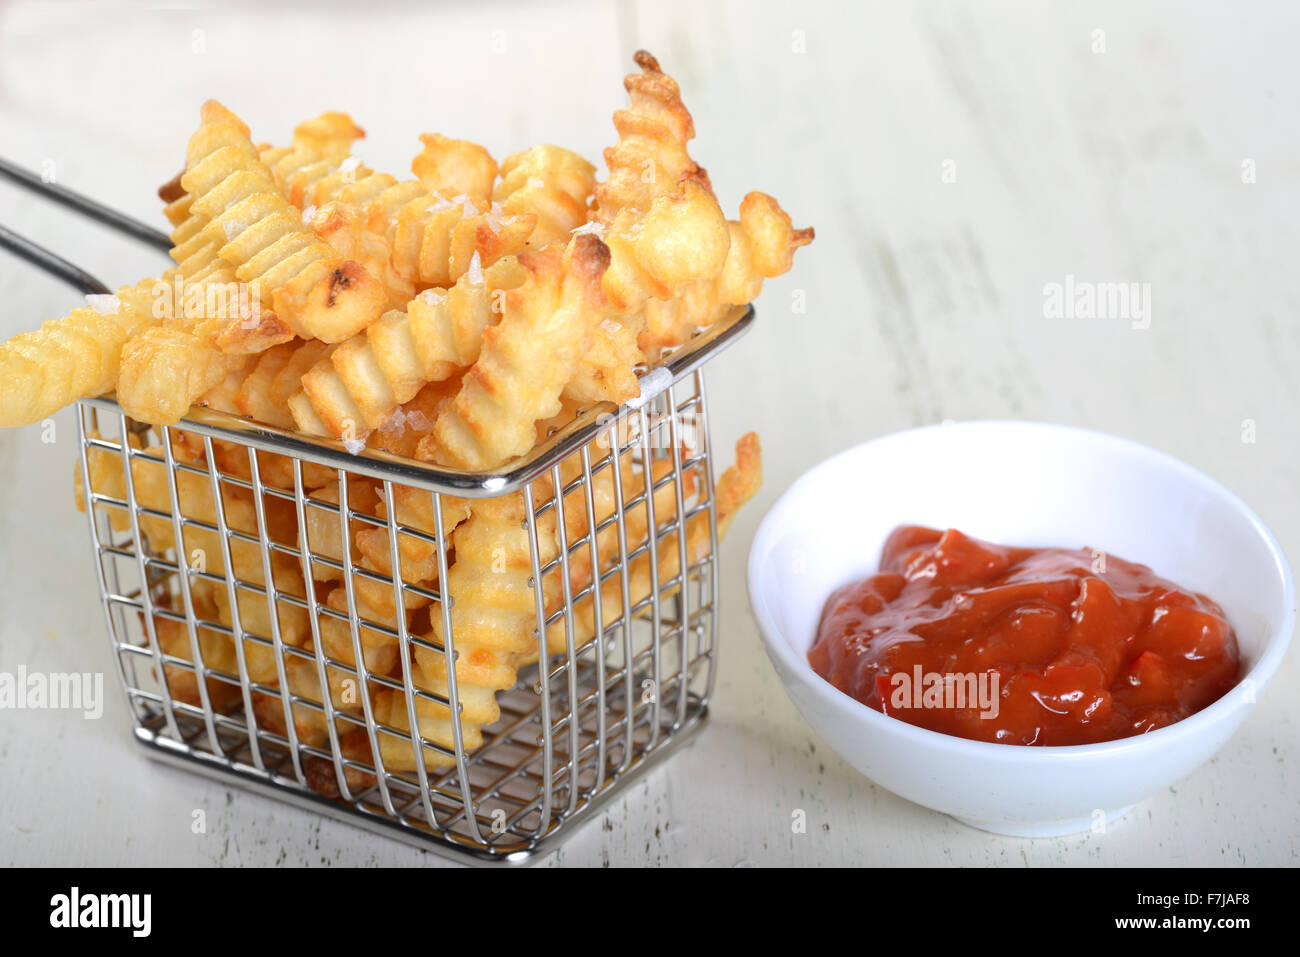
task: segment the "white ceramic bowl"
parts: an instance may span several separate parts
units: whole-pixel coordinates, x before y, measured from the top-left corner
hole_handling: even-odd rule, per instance
[[[1072,834],[1113,818],[1204,763],[1240,726],[1280,664],[1294,627],[1296,602],[1292,573],[1276,540],[1253,511],[1225,487],[1177,459],[1128,440],[1065,426],[1025,422],[980,421],[927,427],[875,439],[827,460],[796,481],[765,516],[752,545],[748,570],[750,599],[769,655],[792,701],[817,733],[853,767],[896,794],[985,830],[1025,836]],[[825,600],[836,587],[874,573],[885,537],[900,523],[953,528],[996,543],[1043,547],[1092,547],[1150,566],[1157,574],[1220,602],[1237,633],[1244,679],[1218,702],[1180,722],[1145,735],[1093,745],[1050,747],[999,745],[940,734],[885,716],[842,693],[814,672],[807,660]]]

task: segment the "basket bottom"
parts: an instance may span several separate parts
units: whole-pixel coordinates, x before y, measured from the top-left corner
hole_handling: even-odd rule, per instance
[[[513,845],[486,847],[474,843],[467,835],[448,830],[436,830],[408,817],[390,817],[363,794],[352,804],[319,794],[271,768],[261,769],[244,761],[225,757],[178,742],[148,726],[134,727],[134,738],[150,758],[309,811],[382,835],[462,863],[481,865],[528,865],[555,849],[583,823],[596,817],[601,809],[627,788],[683,745],[691,742],[707,721],[707,705],[697,705],[686,721],[642,751],[624,768],[606,778],[600,790],[580,800],[572,811],[557,809],[546,832]]]

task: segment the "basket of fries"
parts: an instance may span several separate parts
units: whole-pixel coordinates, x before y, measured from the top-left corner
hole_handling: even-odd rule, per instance
[[[172,268],[0,346],[0,369],[24,384],[0,404],[4,425],[39,421],[63,404],[80,401],[77,500],[88,516],[103,610],[137,739],[154,755],[432,848],[513,862],[534,854],[687,737],[705,718],[717,664],[718,540],[761,481],[759,442],[751,433],[737,443],[734,465],[717,467],[710,442],[702,366],[753,323],[752,298],[810,240],[768,195],[751,192],[730,222],[685,147],[694,130],[675,83],[641,52],[602,183],[589,162],[557,146],[534,147],[498,163],[479,145],[429,134],[406,182],[365,168],[350,152],[361,132],[345,114],[327,113],[298,127],[290,147],[255,144],[241,119],[211,100],[187,146],[185,171],[160,191],[171,225]]]
[[[109,399],[83,400],[83,467],[104,609],[138,738],[160,756],[330,802],[375,825],[496,857],[520,857],[686,736],[705,716],[716,665],[717,540],[757,480],[757,446],[742,441],[740,464],[714,480],[702,373],[696,365],[743,328],[746,311],[688,359],[662,394],[635,409],[587,415],[548,438],[534,455],[502,477],[439,472],[371,453],[356,457],[216,414],[198,414],[173,427],[141,429]]]

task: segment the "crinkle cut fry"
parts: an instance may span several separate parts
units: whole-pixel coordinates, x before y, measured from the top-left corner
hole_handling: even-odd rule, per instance
[[[535,423],[559,412],[561,390],[574,373],[604,309],[599,283],[609,264],[609,249],[593,235],[575,235],[562,257],[556,248],[521,254],[518,261],[530,274],[525,284],[507,293],[501,322],[485,331],[479,359],[466,375],[457,398],[439,417],[430,443],[421,445],[450,466],[476,470],[490,469],[527,452],[535,442]]]
[[[494,641],[526,644],[535,622],[535,604],[529,581],[531,563],[522,492],[473,502],[468,519],[451,533],[457,557],[449,570],[448,590],[457,596],[451,610],[455,633],[465,637],[464,649],[458,652],[467,663],[457,669],[476,668],[476,643],[491,649]],[[494,693],[499,682],[470,680],[458,686],[464,740],[481,743],[481,728],[500,717]],[[416,698],[417,725],[422,736],[447,748],[454,739],[450,710],[437,702]],[[417,647],[412,680],[416,688],[450,698],[446,674],[427,669],[442,658]],[[411,743],[388,734],[380,734],[380,751],[386,768],[411,771],[417,766]],[[387,723],[403,733],[411,732],[405,695],[385,690],[376,694],[376,712],[388,715]],[[426,750],[423,758],[430,767],[452,763],[448,755]],[[554,555],[554,535],[538,534],[546,556]],[[441,634],[441,609],[435,606],[430,615],[436,634]]]
[[[439,411],[454,398],[459,383],[452,381],[427,385],[414,399],[404,405],[385,428],[371,433],[368,446],[411,458],[418,443],[430,433]],[[454,528],[469,517],[469,501],[447,495],[440,496],[443,526],[439,529],[433,493],[403,485],[394,485],[392,489],[397,521],[404,527],[434,538],[449,536]],[[410,583],[435,583],[439,574],[436,544],[422,536],[399,529],[397,540],[401,580]],[[393,571],[388,528],[368,528],[356,532],[355,541],[366,567],[390,577]],[[378,516],[387,518],[389,511],[388,502],[381,497],[376,507]]]
[[[596,207],[608,221],[625,207],[648,209],[656,197],[671,191],[685,177],[699,179],[705,188],[711,190],[706,174],[689,156],[686,145],[695,135],[693,119],[682,101],[678,84],[661,70],[657,60],[643,49],[633,56],[641,72],[625,76],[624,85],[630,100],[628,107],[616,112],[613,118],[620,139],[604,152],[610,174],[606,181],[595,188]]]
[[[596,187],[594,219],[605,227],[604,239],[611,251],[611,264],[601,283],[613,314],[634,315],[649,298],[670,298],[683,283],[715,276],[722,268],[730,239],[726,222],[704,170],[690,158],[685,145],[695,132],[675,81],[660,71],[656,59],[641,50],[635,58],[643,73],[629,75],[625,81],[631,104],[614,115],[619,141],[605,152],[610,177]]]
[[[531,211],[512,215],[487,198],[461,194],[450,196],[433,193],[418,180],[397,181],[394,177],[359,166],[340,170],[303,188],[291,188],[289,200],[304,209],[335,203],[364,217],[367,227],[388,245],[392,270],[403,280],[425,286],[449,286],[470,270],[476,259],[483,267],[523,249],[537,222]]]
[[[217,411],[246,417],[288,431],[294,430],[294,421],[288,410],[287,400],[299,387],[304,372],[331,352],[334,346],[315,340],[294,340],[275,347],[253,358],[252,362],[234,369],[201,397],[200,404]],[[293,458],[264,451],[258,453],[259,475],[263,484],[290,491],[295,488]],[[215,440],[213,447],[221,471],[251,481],[251,471],[245,447]],[[304,490],[310,492],[333,483],[338,476],[334,469],[303,461],[300,465]],[[181,433],[183,439],[191,433]]]
[[[353,142],[366,134],[347,114],[329,111],[300,124],[295,128],[291,147],[258,146],[259,158],[266,164],[278,184],[287,192],[296,184],[300,188],[307,188],[322,177],[331,173],[349,156]],[[158,195],[165,204],[164,213],[174,227],[181,227],[191,216],[193,197],[182,185],[183,170],[159,188]],[[172,236],[177,245],[206,225],[206,217]]]
[[[207,101],[202,111],[202,126],[190,140],[182,185],[194,195],[192,211],[210,218],[201,234],[224,242],[217,254],[235,266],[237,279],[255,286],[261,300],[271,299],[276,316],[296,335],[335,343],[355,334],[379,317],[388,299],[383,284],[355,261],[336,256],[333,249],[302,223],[300,214],[282,194],[270,171],[261,161],[241,121],[215,101]]]
[[[531,559],[522,492],[508,497],[474,501],[470,519],[453,534],[456,558],[449,572],[449,589],[458,599],[451,609],[463,737],[468,742],[482,742],[483,728],[499,717],[494,693],[514,685],[519,668],[537,661],[536,604],[530,585]],[[722,476],[717,491],[720,534],[724,532],[736,510],[755,493],[761,476],[757,439],[751,433],[738,444],[738,464]],[[590,553],[584,494],[580,486],[564,493],[565,532],[570,549],[571,593],[578,593],[593,581],[592,566],[581,557]],[[649,534],[645,476],[629,475],[625,466],[624,502],[639,501],[624,517],[630,552],[641,546]],[[451,710],[439,702],[416,699],[420,735],[450,752],[454,743]],[[655,488],[673,469],[670,460],[657,460],[650,477],[659,535],[676,521],[676,489],[671,481]],[[450,698],[445,655],[417,646],[415,687]],[[380,733],[381,752],[387,770],[410,772],[416,767],[410,742]],[[551,565],[559,553],[555,510],[550,508],[537,521],[540,566]],[[605,522],[618,506],[609,469],[593,475],[597,524]],[[588,643],[595,633],[592,597],[575,604],[574,650]],[[688,561],[695,563],[708,553],[708,514],[693,518],[688,533]],[[675,532],[659,539],[660,581],[675,577],[680,564]],[[652,579],[646,551],[629,572],[634,605],[649,596]],[[379,693],[395,730],[410,734],[403,695],[385,690]],[[621,614],[621,587],[618,575],[601,584],[605,622],[609,624]],[[559,564],[545,575],[543,605],[550,616],[563,600]],[[611,525],[596,537],[603,570],[618,560],[617,530]],[[562,620],[547,630],[547,652],[558,655],[568,648]],[[454,764],[449,754],[427,748],[422,752],[427,768]],[[555,489],[549,477],[537,480],[535,505],[543,504]],[[441,612],[436,605],[431,611],[435,643],[442,644]],[[695,492],[690,472],[683,474],[683,496],[689,500]],[[568,478],[581,468],[575,456],[561,466]]]
[[[410,614],[428,603],[427,598],[403,588],[400,612],[394,594],[387,530],[352,517],[349,522],[352,550],[347,559],[359,571],[353,575],[351,600],[357,612],[357,630],[366,669],[372,674],[389,675],[397,670],[399,654],[397,639],[399,613],[405,617],[410,628]],[[357,679],[351,674],[357,663],[351,626],[347,620],[349,597],[347,585],[337,585],[327,595],[324,606],[346,617],[323,613],[319,621],[320,648],[339,665],[326,667],[333,703],[339,711],[361,714]],[[398,522],[445,539],[469,514],[468,502],[442,495],[442,527],[438,531],[431,494],[396,484],[393,488]],[[307,542],[314,558],[344,563],[338,512],[309,506],[305,513]],[[384,519],[389,509],[378,484],[356,477],[348,481],[348,508]],[[399,551],[403,558],[402,580],[406,583],[435,588],[437,575],[436,546],[428,546],[436,557],[431,562],[414,547]],[[322,561],[313,562],[313,578],[318,582],[342,579],[342,571]],[[310,499],[339,506],[340,500],[338,483],[312,492]],[[412,537],[399,535],[399,542]],[[382,551],[374,547],[382,542]]]
[[[449,291],[428,290],[413,299],[403,311],[391,310],[362,334],[342,343],[329,357],[316,363],[302,378],[300,392],[289,399],[288,405],[300,431],[353,439],[386,424],[400,405],[412,400],[423,386],[451,378],[477,361],[485,330],[495,323],[505,294],[522,283],[528,274],[513,256],[484,269],[467,272]]]
[[[409,401],[403,403],[381,426],[370,433],[367,439],[368,447],[406,458],[414,458],[416,449],[420,441],[431,432],[437,416],[445,406],[453,400],[460,387],[460,376],[458,374],[446,379],[425,384]]]
[[[365,212],[347,204],[331,202],[319,207],[307,223],[315,233],[332,247],[338,255],[359,263],[372,275],[381,280],[388,294],[388,305],[397,308],[406,304],[415,294],[415,284],[400,274],[393,264],[391,247],[384,235],[371,229]]]
[[[148,449],[131,458],[132,485],[139,507],[165,515],[140,514],[139,527],[150,549],[160,554],[177,547],[191,567],[257,588],[266,587],[261,545],[231,536],[228,542],[231,566],[228,570],[219,532],[192,524],[197,521],[216,528],[218,512],[208,476],[177,468],[175,476],[180,513],[187,521],[178,544],[173,523],[166,463],[161,448]],[[235,587],[241,631],[246,636],[243,649],[248,678],[260,684],[274,684],[278,679],[273,648],[271,612],[266,595],[245,587]],[[230,627],[233,621],[229,590],[225,581],[194,577],[190,585],[197,618]],[[88,453],[91,487],[97,494],[121,500],[127,498],[121,454],[95,448]],[[256,508],[251,491],[221,483],[222,512],[228,529],[250,536],[260,536]],[[238,676],[232,637],[199,624],[201,652],[207,665]],[[310,640],[308,617],[302,606],[284,599],[276,603],[276,623],[284,644],[301,647]],[[268,495],[262,500],[267,536],[273,541],[289,545],[295,538],[292,505]],[[271,557],[272,576],[278,593],[303,599],[307,593],[297,560],[277,551]],[[176,462],[200,466],[203,458],[177,436],[172,450]],[[165,652],[191,661],[188,640],[168,646],[169,635],[158,635]],[[114,508],[109,512],[111,525],[119,531],[131,527],[126,514]],[[169,681],[175,673],[182,686],[195,684],[190,671],[168,667]],[[78,506],[85,509],[85,497],[77,470]],[[143,450],[143,442],[133,434],[131,448]]]
[[[463,196],[449,199],[427,195],[400,204],[388,215],[386,232],[393,250],[393,264],[399,273],[418,283],[443,287],[451,285],[472,268],[476,259],[481,266],[487,266],[522,250],[535,225],[535,218],[530,212],[509,217],[494,202]],[[371,209],[371,215],[382,214],[387,197],[382,193]]]
[[[725,471],[718,481],[715,496],[719,540],[724,537],[739,509],[756,495],[762,480],[761,448],[757,435],[752,432],[743,436],[736,444],[736,463]],[[689,521],[686,533],[688,567],[708,556],[710,539],[708,515],[702,512]],[[652,594],[653,580],[648,552],[638,558],[629,570],[630,594],[633,609]],[[578,648],[590,641],[597,633],[594,601],[589,595],[574,607],[574,647]],[[669,581],[682,572],[677,533],[673,532],[658,544],[658,581]],[[602,630],[623,615],[622,586],[620,576],[613,576],[601,587]],[[564,622],[560,621],[548,628],[547,643],[552,652],[566,648],[567,639],[564,633]],[[660,597],[668,597],[674,590]]]
[[[133,287],[124,285],[115,296],[92,300],[95,305],[82,305],[63,318],[47,321],[37,330],[16,335],[0,345],[0,428],[36,423],[81,398],[100,395],[111,390],[119,383],[121,349],[133,336],[166,318],[166,313],[156,314],[153,286],[170,282],[170,271],[159,280],[145,279]]]
[[[251,370],[241,372],[234,382],[226,383],[209,393],[203,400],[211,407],[236,414],[254,415],[253,408],[267,403],[276,409],[276,419],[267,423],[291,429],[295,423],[289,411],[290,398],[300,390],[303,375],[317,363],[327,358],[336,347],[316,340],[287,342],[283,348],[293,349],[287,361],[277,370],[273,370],[266,394],[259,400],[250,395],[245,395],[245,379],[255,378],[264,361],[275,365],[276,359],[263,359]]]
[[[466,741],[481,742],[483,728],[500,717],[494,694],[515,684],[518,668],[537,659],[535,599],[530,585],[532,562],[523,493],[474,501],[468,519],[452,535],[456,558],[449,571],[448,590],[457,598],[450,611],[455,644],[462,731]],[[578,545],[587,531],[584,491],[578,487],[565,492],[563,509],[573,590],[580,590],[591,580],[590,547]],[[445,749],[454,749],[452,716],[448,706],[421,698],[415,704],[420,735]],[[445,655],[417,645],[413,681],[416,688],[450,698]],[[548,566],[558,557],[557,513],[552,507],[536,519],[540,565]],[[410,743],[385,734],[379,740],[385,765],[391,770],[412,771],[416,765]],[[617,506],[612,474],[607,468],[592,477],[597,523],[607,520]],[[404,695],[381,690],[379,710],[392,715],[394,728],[409,734]],[[543,602],[548,614],[556,611],[563,597],[559,565],[545,575]],[[645,538],[648,522],[645,503],[628,511],[627,526],[632,548]],[[653,492],[660,525],[675,520],[675,490],[667,486]],[[616,531],[611,525],[597,536],[603,562],[616,557]],[[625,498],[633,501],[644,493],[645,481],[625,466]],[[550,476],[536,481],[535,506],[555,496]],[[434,643],[444,643],[442,610],[436,605],[430,612]],[[435,750],[424,750],[424,761],[429,768],[453,764],[451,756]],[[578,456],[565,461],[561,471],[571,480],[582,469]],[[665,475],[672,465],[665,461],[655,471],[656,479]],[[687,494],[694,492],[688,481]]]
[[[310,659],[286,653],[284,664],[288,691],[296,700],[290,705],[296,735],[300,744],[323,749],[328,746],[328,729],[322,706],[323,698],[316,663]],[[287,736],[287,727],[281,695],[254,694],[253,705],[259,727],[267,731]],[[303,755],[304,772],[314,790],[319,790],[311,763],[319,759],[311,755]],[[346,733],[348,722],[344,719],[336,719],[336,727],[340,734]],[[314,651],[309,642],[304,650]],[[332,796],[339,796],[336,788]],[[336,710],[343,710],[336,704]]]
[[[276,376],[280,374],[303,344],[300,339],[276,345],[257,356],[252,363],[237,369],[203,395],[201,401],[207,407],[231,414],[248,416],[266,424],[289,429],[293,429],[293,421],[284,407],[273,400],[271,388]]]
[[[605,151],[610,176],[595,188],[594,219],[611,251],[611,265],[601,282],[610,313],[594,333],[594,341],[565,395],[581,402],[610,401],[619,403],[636,396],[638,389],[632,367],[641,360],[636,341],[646,321],[641,311],[654,300],[670,300],[692,284],[712,280],[724,267],[731,236],[705,171],[692,160],[685,145],[694,135],[693,121],[681,100],[678,86],[647,52],[639,51],[635,59],[643,72],[625,78],[631,104],[614,115],[619,141]]]
[[[448,197],[464,195],[477,199],[490,198],[498,170],[497,163],[483,146],[469,141],[450,138],[436,133],[427,133],[419,136],[424,148],[412,159],[411,170],[429,192]]]
[[[239,352],[256,352],[285,338],[285,324],[264,304],[258,322],[230,322],[235,316],[226,309],[212,305],[213,292],[223,292],[221,299],[239,298],[242,291],[238,286],[234,265],[217,255],[226,238],[210,234],[208,216],[193,209],[193,196],[181,186],[185,170],[159,191],[168,204],[165,212],[174,225],[172,254],[184,279],[183,304],[178,303],[176,313],[196,323],[195,333],[205,337],[217,337],[224,350]],[[348,153],[354,139],[364,134],[346,114],[325,113],[296,127],[291,148],[256,147],[259,159],[267,165],[277,184],[313,182],[333,171]],[[237,138],[231,144],[246,151],[252,144]],[[246,138],[248,129],[235,119],[236,128]]]
[[[238,667],[234,644],[229,635],[204,627],[200,622],[195,630],[204,667],[237,677]],[[193,651],[187,624],[156,614],[153,618],[154,631],[162,654],[193,664]],[[198,688],[198,673],[191,667],[165,662],[163,668],[163,679],[171,699],[195,707],[200,707],[202,702]],[[232,682],[209,676],[206,682],[206,691],[213,710],[221,711],[236,703],[242,697],[238,686]],[[196,618],[202,621],[217,621],[217,612],[212,599],[213,590],[208,581],[196,582],[192,590],[192,604]],[[144,616],[140,611],[142,628]]]
[[[501,180],[496,184],[493,195],[508,215],[535,215],[537,224],[528,240],[528,248],[539,249],[557,242],[567,242],[570,234],[589,220],[588,204],[595,188],[595,167],[577,154],[557,146],[541,145],[510,155],[501,165]]]
[[[330,111],[305,122],[295,128],[291,147],[287,149],[260,149],[260,157],[270,170],[277,184],[287,193],[292,189],[306,189],[322,178],[333,173],[348,159],[354,142],[366,135],[348,114]]]
[[[370,671],[385,674],[395,670],[399,650],[394,637],[367,624],[373,623],[394,631],[398,630],[387,528],[377,528],[355,519],[351,521],[352,562],[364,572],[373,572],[380,581],[359,572],[352,582],[365,663]],[[396,520],[410,528],[446,539],[469,514],[468,502],[442,495],[442,532],[438,532],[432,494],[402,485],[393,485]],[[398,548],[402,563],[399,574],[404,583],[435,588],[438,573],[437,546],[406,533],[398,533]],[[314,555],[342,562],[342,543],[337,514],[328,515],[314,507],[307,509],[308,541]],[[321,646],[330,657],[348,667],[356,667],[350,624],[323,614],[320,623]],[[334,708],[345,713],[360,714],[360,702],[356,695],[356,679],[344,668],[326,667]],[[377,486],[363,481],[350,482],[349,507],[360,508],[384,519],[387,515],[387,504]],[[402,413],[432,420],[429,414],[439,397],[434,389],[404,409]],[[339,585],[330,592],[325,604],[337,611],[347,611],[347,590]],[[403,592],[403,615],[408,616],[427,601],[413,592]],[[338,484],[312,492],[311,498],[338,505]],[[340,579],[342,571],[318,562],[315,567],[316,581]],[[316,731],[325,727],[317,713]],[[398,441],[394,433],[382,438]]]
[[[563,393],[564,399],[580,407],[588,407],[604,401],[619,405],[641,394],[636,366],[643,360],[638,343],[644,324],[643,316],[611,318],[607,316],[593,330],[592,340],[573,375],[565,385]],[[653,300],[646,304],[648,312]]]
[[[644,309],[645,325],[637,340],[640,361],[656,362],[663,349],[676,347],[688,341],[698,328],[708,326],[726,314],[731,307],[752,302],[760,294],[764,280],[784,274],[791,268],[796,249],[813,242],[813,228],[794,229],[789,216],[771,196],[756,191],[748,194],[742,201],[739,220],[728,222],[732,240],[721,272],[715,278],[691,283],[673,300],[649,300]]]
[[[399,648],[394,634],[398,631],[398,614],[403,615],[409,631],[411,612],[427,604],[427,599],[409,591],[403,591],[403,608],[397,608],[386,544],[383,563],[374,561],[362,542],[363,532],[357,531],[352,538],[360,555],[357,567],[377,574],[379,581],[362,574],[353,577],[353,601],[358,617],[357,630],[367,670],[373,674],[392,674],[398,671]],[[356,667],[351,625],[331,616],[321,616],[320,627],[322,648],[330,657],[348,668]],[[399,497],[394,486],[398,521],[430,531],[436,528],[431,495],[407,488],[408,497]],[[349,699],[345,696],[347,682],[356,683],[345,668],[329,667],[327,672],[336,709],[360,714],[361,708],[355,694]],[[443,495],[442,528],[436,533],[445,540],[471,514],[467,502]],[[404,561],[402,574],[405,582],[436,587],[437,560],[409,565]],[[393,692],[376,688],[373,697],[376,717],[382,723],[394,724],[401,717],[391,714],[388,702]],[[347,589],[341,585],[330,592],[326,605],[344,613],[348,606]],[[406,579],[406,574],[422,574],[416,568],[425,568],[434,580]],[[388,529],[368,528],[369,533],[382,535],[387,542]],[[472,711],[491,722],[497,716]],[[387,510],[372,502],[366,509],[376,508],[381,514]],[[368,745],[357,752],[368,751]]]
[[[215,343],[174,324],[164,324],[149,328],[131,338],[121,349],[121,366],[116,398],[123,411],[134,420],[157,425],[172,425],[178,422],[199,398],[230,376],[246,368],[252,361],[250,356],[226,354]]]
[[[470,520],[458,528],[453,543],[457,554],[449,572],[449,592],[457,598],[451,609],[452,630],[456,637],[458,678],[471,685],[484,685],[495,690],[511,687],[519,661],[535,651],[535,607],[530,585],[531,557],[522,492],[513,496],[473,502],[469,509]],[[564,527],[571,589],[578,592],[591,581],[593,565],[590,541],[583,542],[589,530],[584,485],[575,481],[583,475],[580,456],[571,456],[561,464]],[[634,548],[647,536],[648,512],[641,498],[646,489],[645,477],[626,459],[621,467],[624,501],[639,503],[628,508],[624,517],[627,537]],[[593,470],[590,489],[597,526],[613,517],[618,505],[612,464]],[[539,566],[547,567],[559,554],[558,517],[553,507],[538,517]],[[667,484],[654,489],[655,507],[660,525],[675,520],[675,490]],[[596,543],[602,568],[617,556],[617,529],[612,523],[597,532]],[[563,593],[559,566],[545,573],[544,604],[549,614],[558,608]],[[415,652],[425,677],[445,678],[444,656],[419,647]],[[554,500],[556,492],[551,475],[547,475],[533,482],[535,508]],[[652,487],[672,470],[672,462],[662,458],[652,465]],[[431,614],[434,641],[443,644],[444,632],[441,614]],[[684,476],[684,496],[695,494],[690,472]]]

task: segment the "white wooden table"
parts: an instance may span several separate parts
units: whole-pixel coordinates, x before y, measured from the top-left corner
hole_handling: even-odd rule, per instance
[[[1216,759],[1098,836],[1026,841],[983,834],[893,796],[856,774],[814,737],[787,700],[761,648],[747,606],[743,570],[747,545],[764,510],[800,472],[839,449],[876,435],[947,418],[1011,417],[1061,421],[1118,433],[1175,453],[1230,485],[1260,512],[1293,556],[1300,556],[1300,458],[1296,447],[1300,174],[1297,78],[1300,12],[1291,4],[1020,4],[638,3],[599,4],[302,5],[266,18],[270,3],[235,7],[10,3],[0,6],[0,153],[161,225],[153,189],[177,170],[201,100],[216,95],[247,119],[259,138],[282,141],[295,122],[330,107],[349,111],[370,132],[359,151],[369,164],[402,174],[424,130],[477,139],[499,156],[537,142],[556,141],[598,159],[636,47],[650,48],[680,81],[700,131],[695,150],[730,210],[751,187],[771,191],[818,239],[760,299],[760,325],[711,371],[711,402],[720,450],[751,427],[763,435],[766,487],[738,520],[724,548],[722,659],[712,723],[691,746],[634,787],[545,861],[554,864],[1227,864],[1296,864],[1300,822],[1295,653],[1246,725]],[[68,712],[0,711],[0,864],[441,864],[440,858],[146,761],[130,742],[97,603],[83,520],[71,504],[76,425],[65,410],[48,445],[37,428],[0,433],[0,578],[4,593],[0,670],[103,671],[110,675],[107,714],[97,723]],[[0,220],[67,255],[112,285],[157,272],[158,258],[102,229],[0,185]],[[1150,323],[1044,316],[1044,286],[1075,280],[1150,283]],[[68,311],[75,295],[16,261],[0,255],[0,332],[7,335]],[[207,811],[208,834],[191,834],[193,810]],[[807,834],[791,834],[792,810],[807,811]]]

